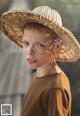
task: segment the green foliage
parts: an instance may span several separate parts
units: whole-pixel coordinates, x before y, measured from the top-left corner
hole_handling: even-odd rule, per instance
[[[32,8],[36,7],[40,5],[47,5],[51,7],[52,8],[53,8],[58,11],[61,15],[63,23],[63,27],[64,26],[73,32],[74,34],[77,33],[80,29],[80,0],[32,0],[31,2]],[[78,39],[79,41],[80,39],[79,35],[76,34],[76,36]]]

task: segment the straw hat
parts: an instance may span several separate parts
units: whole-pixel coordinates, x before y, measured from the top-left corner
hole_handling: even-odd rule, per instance
[[[53,9],[49,8],[51,7],[45,6],[38,6],[40,7],[36,7],[33,11],[26,10],[28,11],[11,11],[4,13],[1,17],[1,29],[6,36],[7,36],[18,45],[21,47],[22,47],[22,38],[23,32],[22,34],[22,29],[25,23],[35,22],[38,23],[42,24],[46,26],[52,30],[52,31],[56,32],[60,39],[62,39],[63,43],[64,43],[60,51],[61,51],[61,52],[57,54],[56,60],[58,61],[67,62],[72,62],[77,61],[80,57],[80,46],[78,42],[74,36],[71,31],[70,31],[64,27],[62,25],[62,21],[59,13]]]

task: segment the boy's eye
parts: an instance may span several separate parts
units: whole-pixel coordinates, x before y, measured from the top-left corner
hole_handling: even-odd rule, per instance
[[[37,44],[38,47],[44,47],[44,45],[42,44]]]
[[[29,45],[29,43],[25,41],[23,41],[24,46],[25,45]]]

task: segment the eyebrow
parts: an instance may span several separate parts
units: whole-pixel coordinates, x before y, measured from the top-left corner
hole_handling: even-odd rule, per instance
[[[36,41],[36,43],[45,44],[45,42],[40,41]],[[28,40],[24,39],[22,39],[23,43],[25,41],[26,42],[30,42]],[[34,42],[35,42],[35,41],[34,40]]]

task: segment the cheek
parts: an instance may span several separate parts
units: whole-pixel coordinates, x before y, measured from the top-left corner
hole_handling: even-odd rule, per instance
[[[45,62],[49,62],[48,61],[46,57],[46,50],[44,50],[44,51],[37,55],[37,57],[39,60],[38,61],[43,63],[44,65]],[[49,58],[49,55],[48,56]]]
[[[44,52],[45,51],[37,51],[35,55],[37,55],[35,56],[39,58],[39,59],[43,58]]]
[[[39,62],[40,62],[44,63],[45,61],[44,53],[46,52],[43,52],[41,53],[36,56]]]

